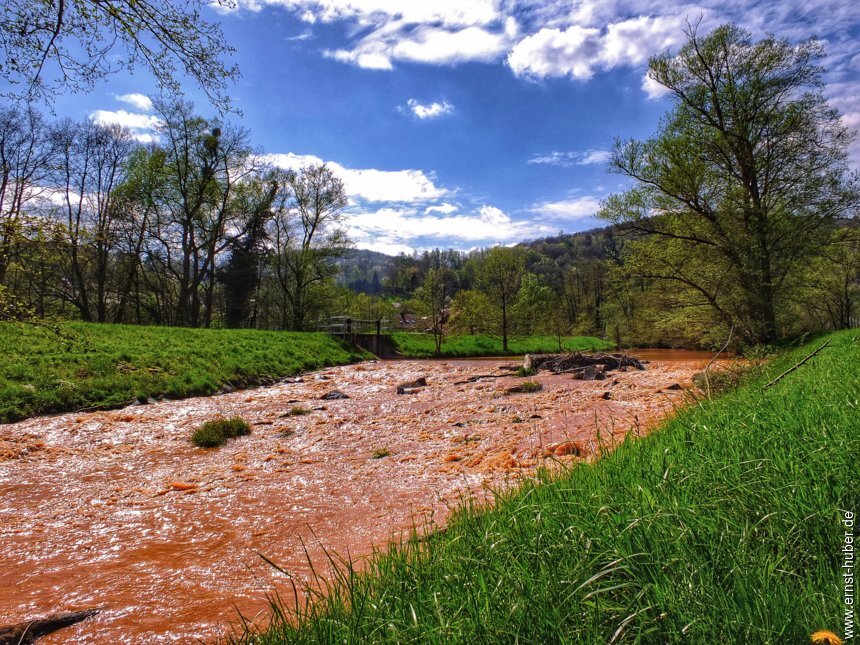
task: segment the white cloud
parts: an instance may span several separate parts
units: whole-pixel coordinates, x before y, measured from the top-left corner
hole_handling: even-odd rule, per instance
[[[641,88],[646,94],[649,99],[655,100],[666,96],[670,91],[665,86],[651,78],[650,75],[646,73],[643,77]]]
[[[610,159],[611,154],[608,150],[592,149],[584,151],[565,151],[567,152],[554,151],[547,153],[534,155],[527,163],[531,164],[552,165],[567,167],[578,165],[585,165],[604,164]]]
[[[158,117],[151,115],[135,113],[131,113],[124,110],[113,111],[103,110],[96,110],[89,115],[96,123],[103,124],[117,124],[128,128],[131,130],[151,130],[157,128],[162,122]]]
[[[450,214],[459,210],[457,206],[446,202],[440,203],[442,204],[428,206],[424,211],[425,214],[430,214],[436,212],[443,214]]]
[[[516,22],[509,18],[502,30],[473,26],[457,29],[423,25],[405,25],[399,21],[388,24],[367,34],[351,49],[326,50],[325,55],[340,61],[354,64],[362,68],[380,70],[392,70],[396,60],[429,64],[454,64],[466,61],[480,61],[487,62],[496,60],[509,49],[512,39],[512,33],[516,33]]]
[[[259,11],[268,5],[282,8],[308,24],[343,22],[344,39],[322,54],[365,69],[392,70],[398,61],[439,65],[473,61],[493,62],[504,59],[515,74],[529,78],[566,77],[582,80],[618,67],[633,66],[644,69],[648,56],[679,47],[688,23],[697,24],[702,34],[720,23],[733,22],[752,31],[756,39],[770,32],[796,40],[816,33],[826,41],[829,50],[825,68],[855,73],[857,15],[854,4],[845,0],[764,0],[757,3],[753,12],[742,0],[695,0],[679,3],[675,0],[651,0],[644,14],[642,3],[632,0],[440,0],[429,2],[396,0],[238,0],[230,7],[220,7],[224,13],[238,10]],[[661,93],[653,82],[643,81],[642,89],[652,99]]]
[[[146,144],[160,141],[156,129],[164,123],[157,116],[130,112],[123,110],[114,111],[102,110],[96,110],[89,115],[94,122],[104,125],[111,124],[116,124],[129,129],[132,135],[138,142]]]
[[[534,78],[559,77],[567,76],[580,80],[588,80],[595,72],[608,70],[621,66],[643,65],[650,55],[675,47],[683,41],[685,22],[683,15],[674,14],[667,16],[640,16],[599,27],[584,27],[576,23],[566,28],[543,28],[536,33],[525,37],[512,48],[507,60],[509,66],[516,75]]]
[[[263,161],[282,168],[298,169],[305,165],[325,163],[344,183],[347,193],[351,198],[375,202],[424,202],[443,198],[452,192],[435,185],[433,177],[423,171],[414,169],[390,171],[374,169],[350,169],[336,162],[325,162],[318,157],[311,155],[298,155],[291,153],[284,154],[267,154],[262,157]]]
[[[435,0],[431,2],[404,2],[400,0],[238,0],[237,7],[258,11],[265,5],[275,5],[282,6],[294,12],[304,21],[309,23],[322,22],[332,22],[340,20],[354,20],[360,23],[369,24],[387,20],[396,19],[415,24],[470,25],[485,24],[498,18],[500,10],[498,0]]]
[[[454,110],[454,106],[447,101],[438,102],[434,102],[426,104],[421,103],[415,99],[410,98],[407,102],[407,108],[413,115],[422,120],[428,120],[451,114]]]
[[[150,98],[144,94],[136,93],[128,93],[130,94],[119,95],[115,95],[115,97],[118,101],[126,103],[139,110],[147,112],[153,110],[153,104]]]
[[[518,242],[528,238],[552,234],[556,229],[541,222],[526,220],[515,221],[500,209],[490,205],[482,205],[475,213],[440,215],[421,213],[417,209],[388,207],[373,211],[352,212],[348,217],[348,233],[362,249],[372,244],[397,245],[414,249],[443,245],[456,247]]]
[[[600,200],[592,196],[582,197],[551,202],[543,202],[532,206],[529,210],[544,217],[555,220],[576,221],[593,217],[600,208]]]
[[[145,144],[156,143],[160,141],[160,137],[156,134],[150,133],[133,133],[132,137],[140,143]]]

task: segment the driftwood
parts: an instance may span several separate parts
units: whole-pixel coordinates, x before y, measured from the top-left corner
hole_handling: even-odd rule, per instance
[[[460,385],[477,382],[482,379],[498,378],[502,378],[511,375],[508,373],[504,374],[485,374],[473,376],[461,381],[457,381],[452,384],[456,385]]]
[[[645,366],[640,360],[632,356],[620,353],[612,354],[585,354],[577,352],[572,353],[528,356],[526,362],[530,362],[531,369],[550,371],[557,374],[582,372],[593,373],[588,368],[594,368],[598,373],[603,374],[607,371],[631,367],[640,370],[644,370]]]
[[[782,373],[764,386],[763,385],[762,390],[766,389],[776,384],[784,377],[797,369],[829,345],[832,339],[830,337],[826,342],[819,347],[792,367]]]
[[[37,639],[69,626],[73,625],[99,613],[98,608],[89,610],[57,614],[44,618],[20,623],[0,628],[0,645],[27,645],[34,643]]]

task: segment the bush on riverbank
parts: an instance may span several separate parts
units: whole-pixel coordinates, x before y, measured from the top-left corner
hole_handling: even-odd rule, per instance
[[[801,643],[818,629],[842,630],[842,582],[843,509],[858,511],[856,472],[860,451],[857,429],[860,346],[856,330],[833,334],[830,347],[771,387],[762,387],[822,344],[822,338],[778,358],[736,390],[685,411],[645,439],[627,442],[595,464],[582,464],[560,474],[543,474],[538,482],[498,496],[491,511],[467,505],[451,519],[446,530],[422,538],[414,535],[384,555],[375,555],[361,573],[345,568],[294,615],[283,606],[277,607],[269,630],[245,633],[238,640],[259,643],[344,642],[676,642]]]
[[[60,336],[41,327],[0,323],[0,422],[8,422],[40,414],[83,409],[116,407],[157,396],[173,398],[212,394],[220,390],[273,382],[280,377],[330,366],[349,363],[369,357],[366,353],[346,345],[323,333],[275,332],[251,330],[217,330],[78,323],[59,323]]]
[[[504,356],[501,341],[485,336],[459,335],[457,336],[446,336],[441,349],[441,357],[469,357]],[[434,339],[432,335],[412,332],[395,332],[390,335],[398,353],[407,358],[427,358],[436,356]],[[558,339],[553,336],[528,336],[510,340],[509,345],[510,353],[514,355],[530,353],[550,353],[560,351]],[[562,338],[562,351],[583,351],[612,349],[615,344],[594,337],[579,336]]]

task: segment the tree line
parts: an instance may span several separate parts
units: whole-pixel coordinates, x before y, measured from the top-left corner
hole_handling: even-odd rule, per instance
[[[0,282],[5,310],[19,315],[72,317],[88,321],[191,326],[266,327],[305,329],[314,320],[335,267],[329,262],[349,248],[341,226],[347,198],[341,181],[323,164],[290,171],[266,166],[249,142],[247,129],[198,116],[188,101],[156,101],[160,121],[157,143],[141,145],[125,127],[67,119],[51,122],[31,107],[6,107],[0,113]]]

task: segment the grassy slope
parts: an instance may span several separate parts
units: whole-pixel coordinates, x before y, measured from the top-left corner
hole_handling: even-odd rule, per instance
[[[373,562],[371,576],[346,573],[327,590],[328,597],[306,610],[298,629],[279,619],[267,634],[244,636],[258,642],[569,642],[802,643],[818,628],[841,632],[840,509],[858,509],[860,343],[856,331],[834,334],[830,348],[765,392],[760,386],[811,351],[821,339],[775,360],[759,377],[714,402],[690,409],[645,439],[629,442],[594,465],[582,465],[498,499],[494,510],[463,509],[445,530],[420,543],[414,538]]]
[[[215,330],[64,323],[60,327],[63,339],[41,328],[0,323],[0,421],[6,422],[43,413],[94,407],[112,407],[133,401],[137,398],[162,395],[175,398],[213,393],[227,383],[248,384],[331,365],[344,364],[367,356],[323,334],[255,331],[251,330]]]
[[[465,357],[498,356],[504,355],[501,341],[484,336],[461,335],[445,337],[442,347],[442,357]],[[433,335],[409,332],[395,332],[390,335],[399,353],[408,358],[436,357]],[[528,336],[509,340],[509,347],[511,354],[542,353],[558,351],[558,339],[553,336]],[[592,337],[565,337],[561,340],[564,351],[578,351],[611,349],[614,344]]]

